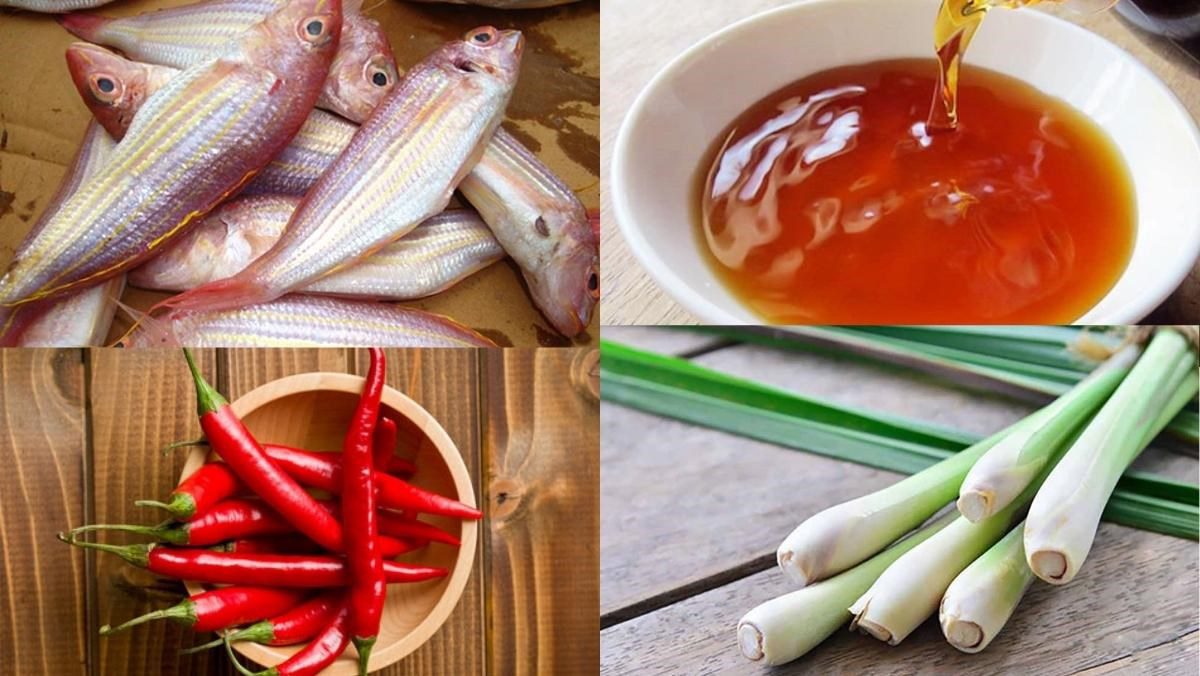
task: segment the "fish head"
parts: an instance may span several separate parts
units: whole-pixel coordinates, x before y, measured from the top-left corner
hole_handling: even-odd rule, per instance
[[[446,46],[453,66],[463,72],[484,74],[500,80],[505,84],[510,86],[516,83],[524,47],[524,38],[520,31],[510,30],[499,30],[489,25],[470,30],[460,41],[453,42]]]
[[[400,78],[394,55],[386,35],[378,23],[356,13],[348,13],[345,18],[341,43],[330,67],[329,76],[325,84],[323,103],[352,122],[363,123],[379,104],[396,86]]]
[[[305,81],[298,84],[317,91],[328,74],[328,68],[339,46],[343,23],[343,0],[293,0],[279,5],[278,9],[246,31],[236,45],[236,50],[245,61],[268,69],[282,78],[299,78]]]
[[[74,43],[67,48],[66,58],[70,75],[84,102],[104,129],[115,139],[121,139],[144,101],[176,73],[174,69],[144,64],[129,60],[104,48],[87,43]]]
[[[585,213],[576,213],[572,210],[549,210],[538,216],[533,226],[540,236],[554,238],[554,265],[548,265],[532,278],[526,277],[538,306],[559,332],[569,337],[577,335],[587,327],[599,297],[599,258],[598,247]]]

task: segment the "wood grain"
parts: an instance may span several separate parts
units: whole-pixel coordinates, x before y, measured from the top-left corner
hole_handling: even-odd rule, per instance
[[[601,170],[606,177],[611,169],[611,156],[619,128],[637,96],[657,72],[679,54],[707,36],[741,19],[781,5],[780,0],[741,0],[737,2],[709,2],[702,0],[675,0],[652,2],[633,0],[607,0],[601,30],[601,80],[604,93],[601,105]],[[670,298],[644,271],[619,231],[612,209],[611,195],[605,190],[601,197],[602,286],[604,297],[601,314],[603,325],[670,324],[693,324],[699,321]],[[1123,48],[1163,80],[1180,99],[1194,118],[1200,120],[1200,85],[1195,64],[1125,24],[1112,12],[1083,17],[1067,8],[1048,7],[1042,10],[1079,24]],[[1200,296],[1200,262],[1184,285],[1150,318],[1156,323],[1195,323]],[[690,245],[691,232],[679,234],[686,245]]]
[[[83,520],[86,447],[84,408],[84,364],[80,350],[0,350],[0,465],[6,469],[0,475],[0,561],[0,674],[86,674],[86,582],[83,554],[70,551],[54,537],[55,532]]]
[[[577,350],[508,350],[486,352],[485,434],[486,494],[490,518],[486,534],[490,563],[488,584],[489,674],[593,674],[598,662],[598,576],[599,522],[596,402],[577,373],[573,378],[571,368],[588,362],[577,358]]]
[[[608,674],[763,673],[737,654],[732,631],[738,618],[757,603],[790,590],[773,564],[775,546],[800,520],[822,508],[890,484],[897,475],[756,442],[606,404],[601,413],[602,504],[621,507],[602,511],[602,672]],[[982,656],[964,657],[945,644],[935,623],[922,628],[898,648],[888,649],[872,639],[839,634],[794,666],[771,673],[1072,673],[1091,668],[1100,673],[1168,673],[1184,664],[1194,664],[1195,638],[1200,591],[1195,543],[1103,523],[1093,551],[1078,581],[1064,588],[1039,587],[1033,591],[1007,631]],[[952,388],[893,369],[816,355],[739,345],[702,353],[693,360],[708,367],[810,395],[980,433],[994,430],[1030,411],[1026,404]],[[1194,482],[1197,458],[1150,448],[1134,467]],[[634,338],[672,353],[677,331],[637,329]]]
[[[866,636],[839,631],[799,661],[774,669],[749,663],[736,648],[734,632],[739,617],[759,603],[792,590],[779,571],[771,569],[603,631],[602,674],[944,674],[989,676],[1001,673],[1046,675],[1071,674],[1112,664],[1121,668],[1097,673],[1139,673],[1153,663],[1161,673],[1184,673],[1193,668],[1197,628],[1196,611],[1199,592],[1196,543],[1103,523],[1096,538],[1096,544],[1079,578],[1063,588],[1035,583],[1002,632],[982,654],[966,655],[946,644],[935,617],[927,622],[896,648]]]
[[[89,353],[91,372],[88,392],[94,455],[95,523],[154,524],[166,518],[162,511],[134,506],[137,499],[164,500],[175,486],[186,454],[159,452],[167,443],[200,437],[193,383],[181,354],[175,350],[93,350]],[[101,640],[98,635],[99,624],[119,624],[143,613],[175,604],[184,598],[182,586],[176,581],[159,578],[106,553],[95,554],[98,606],[98,624],[89,628],[89,638],[99,643],[97,673],[176,673],[219,674],[230,673],[225,656],[218,651],[180,657],[178,651],[202,641],[189,630],[171,622],[157,621]],[[199,351],[195,353],[205,377],[217,383],[215,352]],[[117,544],[142,542],[146,539],[116,532],[98,536],[101,541]]]

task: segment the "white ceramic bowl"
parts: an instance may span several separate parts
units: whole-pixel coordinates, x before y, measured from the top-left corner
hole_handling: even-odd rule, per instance
[[[763,323],[722,285],[703,258],[694,233],[692,195],[695,173],[711,141],[745,108],[788,83],[833,67],[890,58],[932,57],[931,31],[939,0],[809,0],[748,18],[704,39],[665,67],[639,96],[622,125],[613,154],[610,190],[617,222],[639,261],[669,294],[703,321],[716,324]],[[992,11],[968,52],[966,62],[1008,74],[1066,101],[1095,120],[1115,140],[1134,178],[1137,203],[1138,233],[1130,265],[1116,285],[1079,323],[1112,324],[1137,323],[1178,288],[1200,255],[1200,135],[1193,120],[1171,92],[1149,70],[1118,47],[1077,26],[1033,10]]]

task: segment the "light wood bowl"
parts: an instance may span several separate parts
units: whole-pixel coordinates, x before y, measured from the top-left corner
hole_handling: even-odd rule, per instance
[[[338,373],[307,373],[275,380],[250,391],[232,403],[233,409],[260,441],[320,451],[340,452],[347,426],[358,401],[364,382],[363,377]],[[444,578],[418,583],[389,585],[380,633],[368,666],[373,671],[393,664],[417,649],[435,633],[457,605],[473,567],[479,523],[423,514],[420,518],[460,537],[461,548],[437,543],[399,557],[398,561],[446,568],[450,573]],[[410,480],[416,485],[476,506],[474,489],[460,453],[442,427],[426,410],[397,390],[385,386],[382,398],[382,408],[398,421],[398,454],[416,461],[418,473]],[[234,646],[241,655],[265,666],[277,665],[303,646],[275,647],[241,641]],[[356,654],[353,646],[322,674],[356,674]],[[189,455],[180,479],[185,478],[210,459],[208,450],[200,446]],[[201,584],[185,582],[190,595],[206,589]]]

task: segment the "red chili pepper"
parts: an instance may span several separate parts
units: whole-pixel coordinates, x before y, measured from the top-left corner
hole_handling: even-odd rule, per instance
[[[410,509],[420,512],[466,519],[479,519],[483,515],[480,511],[463,503],[411,485],[403,480],[385,473],[375,472],[378,506],[382,508],[405,510]],[[286,472],[302,485],[339,494],[342,489],[342,468],[340,463],[331,463],[313,454],[280,452],[272,455],[272,459]]]
[[[288,535],[263,538],[249,538],[232,540],[210,548],[215,551],[244,554],[255,553],[294,554],[318,554],[323,552],[318,545],[302,535],[294,533]]]
[[[349,605],[342,602],[341,607],[332,622],[310,643],[283,663],[260,672],[252,672],[241,665],[234,654],[229,639],[224,640],[227,653],[239,673],[250,676],[314,676],[334,662],[345,650],[349,642]]]
[[[414,474],[417,470],[415,463],[411,460],[390,453],[385,465],[376,464],[376,469],[390,474],[407,475]],[[337,455],[324,452],[307,450],[289,446],[267,443],[262,444],[268,455],[273,457],[278,453],[297,453],[326,458],[335,463],[340,461]],[[207,440],[202,439],[179,442],[175,442],[167,446],[167,450],[193,446],[208,446]]]
[[[386,360],[382,348],[369,348],[370,362],[362,394],[352,418],[343,445],[342,461],[343,489],[341,493],[342,516],[345,532],[346,558],[352,577],[348,598],[352,640],[357,650],[360,676],[366,676],[371,652],[377,639],[386,590],[382,556],[378,551],[373,458],[374,449],[378,442],[376,431],[384,382]],[[394,447],[394,439],[388,449]]]
[[[174,548],[153,544],[120,546],[74,540],[61,533],[58,538],[70,544],[116,554],[131,564],[164,576],[203,583],[305,588],[320,588],[346,586],[351,579],[343,558],[333,556],[321,556],[274,554],[242,554],[219,552],[203,549]],[[443,577],[448,573],[442,568],[410,565],[386,560],[383,565],[387,583],[408,583]]]
[[[114,628],[107,625],[100,627],[100,634],[107,636],[153,620],[168,619],[185,625],[199,632],[214,631],[253,622],[285,612],[299,604],[306,594],[302,590],[252,586],[232,586],[199,593],[171,607],[149,613],[128,621]]]
[[[105,524],[85,526],[71,531],[72,535],[90,531],[109,530],[135,533],[173,544],[179,545],[208,546],[234,539],[287,534],[295,532],[294,528],[263,502],[255,500],[231,499],[222,502],[211,508],[203,515],[183,524],[164,523],[154,527],[118,524],[114,525]]]
[[[276,646],[294,645],[309,640],[332,622],[337,613],[344,605],[344,592],[339,591],[320,594],[284,613],[230,633],[225,637],[219,638],[211,642],[181,651],[181,654],[191,654],[219,646],[227,637],[230,642],[247,641]]]
[[[386,472],[394,455],[398,434],[398,427],[396,421],[389,417],[384,416],[379,419],[375,433],[373,451],[373,466],[376,471]]]
[[[135,501],[136,505],[162,508],[168,511],[178,520],[188,521],[204,513],[213,505],[236,493],[242,484],[229,466],[221,463],[210,463],[202,466],[182,481],[172,492],[167,503],[145,500]]]
[[[196,366],[189,351],[185,348],[184,353],[195,383],[201,427],[209,443],[248,488],[261,497],[294,527],[330,551],[343,551],[343,536],[341,524],[294,480],[267,456],[263,448],[232,410],[225,399],[205,381]]]
[[[385,510],[379,510],[377,517],[379,532],[393,537],[413,539],[419,541],[428,541],[439,542],[458,547],[461,543],[459,538],[433,525],[410,518],[398,513]]]

